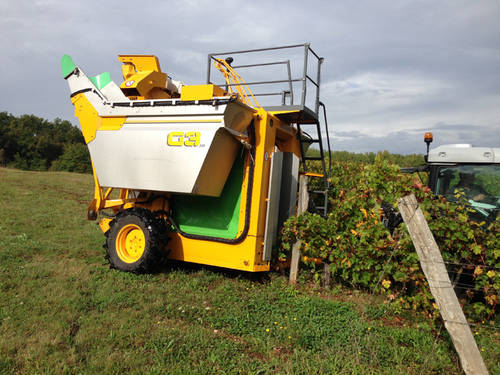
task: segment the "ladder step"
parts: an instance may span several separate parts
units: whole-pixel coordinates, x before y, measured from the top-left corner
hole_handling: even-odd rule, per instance
[[[312,177],[324,177],[324,174],[322,173],[309,172],[305,172],[304,175]]]
[[[303,160],[322,160],[325,158],[321,157],[304,157]]]
[[[311,190],[307,192],[310,192],[308,193],[319,194],[324,194],[328,193],[324,190]]]

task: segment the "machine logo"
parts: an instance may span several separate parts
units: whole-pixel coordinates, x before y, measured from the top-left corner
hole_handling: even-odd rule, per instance
[[[196,146],[200,146],[200,140],[201,136],[200,132],[191,131],[189,132],[185,132],[173,131],[168,134],[167,139],[167,145],[172,146],[189,146],[187,147]]]

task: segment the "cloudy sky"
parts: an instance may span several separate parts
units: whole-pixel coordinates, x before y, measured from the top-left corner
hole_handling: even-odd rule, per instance
[[[449,143],[471,143],[476,145],[500,147],[500,2],[496,0],[452,1],[402,0],[358,1],[251,1],[231,0],[123,1],[0,0],[0,43],[2,47],[0,75],[0,110],[16,115],[33,114],[51,120],[57,117],[77,123],[68,95],[68,88],[60,73],[60,57],[67,52],[89,76],[110,70],[113,79],[120,83],[121,73],[117,55],[140,53],[158,55],[164,72],[191,85],[205,83],[207,53],[311,42],[311,47],[324,58],[321,99],[327,106],[329,123],[334,130],[333,143],[335,149],[362,152],[384,150],[401,153],[424,152],[423,132],[434,131],[435,145]]]

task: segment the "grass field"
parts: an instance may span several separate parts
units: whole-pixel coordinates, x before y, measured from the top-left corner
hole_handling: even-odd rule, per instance
[[[147,373],[156,374],[287,374],[456,374],[461,372],[457,357],[449,339],[443,331],[439,336],[418,315],[396,316],[386,304],[368,295],[341,288],[325,291],[303,281],[297,288],[288,286],[285,277],[275,273],[253,275],[185,264],[170,264],[162,272],[152,275],[136,275],[110,270],[103,258],[104,237],[94,222],[86,221],[86,207],[93,191],[92,176],[66,173],[28,172],[0,168],[0,374],[97,374]],[[500,374],[500,336],[497,331],[478,331],[477,339],[491,374]]]

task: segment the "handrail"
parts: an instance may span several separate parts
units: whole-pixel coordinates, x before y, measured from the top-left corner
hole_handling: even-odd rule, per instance
[[[244,65],[232,66],[233,69],[240,68],[245,68],[252,67],[263,66],[278,65],[285,64],[289,63],[289,60],[284,60],[286,61],[279,61],[266,63],[248,64]]]
[[[309,43],[302,43],[304,44],[289,45],[285,46],[271,47],[255,49],[243,50],[227,52],[212,53],[211,56],[216,56],[232,54],[239,54],[253,52],[260,52],[272,50],[287,49],[293,48],[302,47],[306,45],[309,45]]]
[[[304,80],[302,79],[294,79],[290,80],[281,80],[263,81],[247,82],[244,84],[249,85],[256,85],[267,84],[282,83],[291,81],[292,82],[300,82]],[[230,84],[226,84],[229,86],[234,86],[238,85],[237,83],[234,83]]]
[[[289,99],[287,104],[282,99],[282,105],[293,105],[294,103],[294,82],[302,82],[295,90],[301,90],[299,103],[304,107],[306,106],[308,86],[309,83],[313,85],[313,90],[310,96],[314,94],[312,111],[319,118],[319,102],[321,70],[321,66],[323,59],[310,47],[310,43],[304,43],[291,45],[274,47],[232,51],[212,53],[208,54],[207,84],[213,83],[211,79],[211,68],[213,61],[219,61],[223,60],[220,56],[224,56],[262,52],[298,48],[303,48],[303,64],[302,71],[300,76],[292,79],[290,64],[290,60],[243,64],[232,66],[227,64],[232,69],[251,68],[256,68],[275,65],[286,65],[287,71],[288,79],[283,79],[260,81],[245,82],[244,84],[250,92],[252,97],[259,96],[269,96],[271,95],[257,93],[253,94],[248,88],[248,86],[257,85],[270,85],[284,83],[288,83],[288,90],[284,90],[281,94],[283,99]],[[226,82],[226,89],[234,87],[238,90],[238,86],[241,85],[241,78],[238,74],[238,80],[228,79],[225,73],[218,69],[222,72]],[[313,61],[316,61],[317,68],[309,69],[309,53],[313,57]],[[315,74],[310,74],[311,70],[316,71]],[[315,79],[311,78],[316,75]]]
[[[331,176],[332,160],[331,148],[330,143],[329,131],[326,112],[326,107],[323,102],[320,101],[319,104],[323,109],[323,113],[325,122],[325,130],[327,141],[328,153],[329,165],[328,174],[328,178]]]

